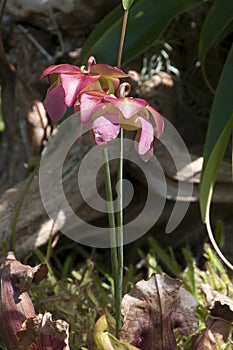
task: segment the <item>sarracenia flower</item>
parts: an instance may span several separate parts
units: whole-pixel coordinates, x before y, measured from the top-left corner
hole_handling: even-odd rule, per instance
[[[45,101],[45,107],[52,120],[56,122],[62,119],[67,108],[74,107],[74,112],[80,112],[81,126],[86,125],[92,130],[96,144],[100,145],[104,145],[117,137],[121,128],[137,131],[135,144],[139,154],[144,160],[148,160],[151,156],[153,152],[153,147],[154,131],[156,127],[156,136],[159,137],[163,130],[163,120],[160,114],[148,104],[145,100],[138,98],[125,97],[125,88],[126,84],[120,84],[119,78],[128,76],[121,69],[104,64],[96,64],[94,58],[90,57],[86,68],[63,64],[49,67],[42,73],[41,78],[48,76],[51,85],[48,90]]]
[[[81,94],[80,100],[80,104],[77,108],[80,112],[81,123],[86,124],[92,129],[96,144],[101,145],[106,144],[117,137],[121,128],[128,130],[136,130],[137,132],[135,140],[135,145],[138,152],[142,159],[146,161],[152,156],[153,152],[154,129],[156,128],[156,137],[159,138],[163,131],[164,124],[162,116],[143,99],[138,98],[124,97],[124,84],[122,84],[119,89],[120,93],[119,97],[109,95],[96,91],[88,91]]]
[[[94,57],[90,57],[87,64],[87,67],[80,67],[67,64],[63,64],[50,66],[43,71],[41,78],[42,79],[48,76],[50,86],[47,92],[46,98],[44,102],[47,111],[52,120],[55,122],[59,121],[64,115],[68,107],[73,107],[74,104],[78,105],[80,94],[86,91],[94,90],[114,95],[120,84],[119,78],[129,76],[119,68],[110,66],[106,64],[96,64]]]

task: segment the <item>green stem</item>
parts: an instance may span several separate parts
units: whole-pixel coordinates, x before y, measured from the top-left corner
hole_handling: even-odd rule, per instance
[[[116,234],[115,221],[114,212],[113,199],[112,192],[111,177],[108,156],[108,152],[106,146],[103,150],[104,165],[105,179],[105,183],[106,193],[108,212],[109,230],[110,230],[111,261],[113,274],[114,288],[115,307],[115,309],[117,304],[118,278],[118,273],[117,275],[118,267],[117,245],[116,238]]]
[[[29,175],[25,186],[24,188],[17,204],[11,227],[10,246],[10,250],[14,252],[15,252],[16,236],[16,232],[18,220],[20,215],[23,204],[33,180],[39,168],[39,163],[40,165],[39,161],[38,163],[33,170]]]
[[[117,179],[118,185],[118,191],[117,204],[118,214],[117,219],[118,227],[117,246],[118,244],[117,253],[118,262],[117,279],[117,284],[115,288],[115,299],[116,321],[116,337],[119,338],[119,334],[121,326],[121,307],[122,297],[123,275],[123,262],[124,264],[123,258],[124,256],[123,243],[123,182],[122,184],[123,176],[123,130],[121,127],[120,136],[119,154]],[[125,9],[124,14],[121,35],[118,53],[117,66],[119,69],[121,65],[123,49],[125,37],[129,11]]]
[[[119,142],[120,140],[119,147],[118,172],[118,176],[117,180],[118,184],[118,191],[117,204],[118,214],[117,218],[118,228],[118,242],[117,240],[118,246],[118,284],[116,300],[116,337],[119,337],[119,333],[121,326],[121,306],[122,296],[123,274],[123,253],[124,255],[123,246],[123,190],[123,181],[122,183],[123,177],[123,130],[121,127]]]

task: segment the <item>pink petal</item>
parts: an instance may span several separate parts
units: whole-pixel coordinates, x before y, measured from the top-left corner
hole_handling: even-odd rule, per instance
[[[112,104],[117,108],[119,109],[125,119],[129,119],[133,117],[136,114],[143,108],[148,105],[147,101],[144,100],[139,98],[121,98],[105,97],[104,100]]]
[[[58,65],[53,65],[46,68],[42,73],[40,79],[42,79],[48,75],[55,74],[62,74],[60,73],[66,74],[70,74],[80,72],[80,68],[76,66],[67,64],[62,64]]]
[[[108,142],[113,140],[114,139],[118,136],[120,130],[120,126],[119,123],[115,123],[116,122],[116,119],[114,117],[112,118],[108,116],[106,119],[104,116],[100,116],[99,118],[95,119],[92,125],[93,132],[95,137],[95,140],[96,144],[100,145],[104,145]],[[111,122],[110,118],[111,119],[113,120]],[[115,122],[114,122],[114,118],[115,120]]]
[[[82,93],[80,99],[80,116],[81,122],[85,124],[86,123],[88,122],[95,112],[103,106],[104,106],[104,103],[102,103],[103,95],[103,94],[93,91],[90,93]]]
[[[143,117],[139,117],[139,118],[141,122],[141,128],[140,135],[137,147],[137,150],[140,156],[145,157],[143,158],[146,162],[152,155],[151,152],[152,148],[152,144],[154,137],[154,129],[151,123],[144,118]]]
[[[53,122],[58,122],[64,115],[67,108],[67,107],[64,101],[65,96],[64,91],[61,85],[58,85],[58,86],[48,91],[46,97],[44,104],[47,111],[49,115]]]
[[[94,56],[90,56],[88,60],[86,68],[87,68],[88,74],[90,71],[90,67],[95,64],[96,64],[96,60]]]
[[[142,155],[140,155],[140,158],[145,162],[146,162],[151,159],[151,158],[153,155],[153,144],[151,144],[151,146],[147,153],[146,153]]]
[[[119,78],[128,77],[128,75],[119,68],[115,67],[105,64],[95,64],[90,67],[90,74],[94,74],[94,75],[98,74],[105,77]]]
[[[157,134],[157,138],[159,138],[163,132],[164,126],[164,122],[162,117],[155,109],[148,105],[146,108],[152,115],[155,121],[156,125]]]
[[[80,72],[81,73],[71,74],[61,74],[61,80],[63,88],[65,92],[65,102],[68,107],[71,107],[79,96],[82,90],[83,90],[94,82],[99,79],[99,76],[88,76]]]

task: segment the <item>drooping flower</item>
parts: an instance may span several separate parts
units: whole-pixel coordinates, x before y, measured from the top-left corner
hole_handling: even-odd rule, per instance
[[[96,64],[94,58],[90,57],[87,64],[87,68],[83,67],[79,67],[67,64],[54,65],[46,68],[41,75],[41,79],[48,77],[50,85],[44,103],[47,111],[53,121],[56,122],[60,120],[64,115],[67,108],[75,106],[74,104],[78,105],[79,95],[85,91],[95,90],[110,94],[114,94],[118,88],[120,84],[119,78],[128,76],[121,69],[104,64]]]
[[[124,84],[122,84],[119,90],[121,95],[118,97],[106,94],[96,91],[88,91],[81,94],[80,100],[80,104],[77,108],[80,112],[81,123],[89,126],[93,132],[96,144],[101,145],[106,144],[117,137],[121,128],[128,130],[137,131],[135,139],[135,146],[140,156],[146,161],[153,155],[154,123],[156,128],[156,135],[158,139],[163,131],[164,122],[160,114],[148,104],[148,102],[142,99],[138,98],[124,97]]]
[[[81,130],[85,124],[92,131],[96,145],[104,145],[117,138],[121,127],[127,130],[137,131],[135,139],[135,146],[140,156],[146,161],[150,158],[153,153],[153,147],[154,131],[156,128],[156,136],[158,139],[163,131],[163,120],[160,114],[149,105],[147,101],[139,98],[125,97],[125,93],[126,84],[120,84],[119,78],[127,77],[128,75],[118,68],[103,64],[96,64],[94,58],[90,57],[86,67],[80,67],[64,64],[49,67],[41,74],[41,79],[47,76],[51,85],[48,90],[45,101],[45,107],[52,120],[56,122],[62,119],[67,108],[73,107],[75,112],[80,112]]]

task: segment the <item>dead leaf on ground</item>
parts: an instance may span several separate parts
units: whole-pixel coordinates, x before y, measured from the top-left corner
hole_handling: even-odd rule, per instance
[[[125,341],[136,346],[140,349],[147,350],[171,350],[176,349],[176,342],[173,330],[177,328],[182,335],[189,335],[196,331],[198,324],[195,314],[198,303],[194,297],[181,286],[181,281],[170,277],[165,274],[161,275],[155,273],[148,281],[142,280],[137,283],[129,294],[125,295],[122,302],[123,308],[124,323],[121,332],[121,340]]]
[[[35,310],[30,298],[26,291],[30,288],[34,276],[38,268],[33,268],[29,266],[26,266],[17,261],[13,253],[9,252],[7,257],[0,270],[1,291],[0,302],[0,331],[1,337],[8,349],[19,349],[16,338],[16,334],[20,329],[23,323],[27,318],[35,316]]]
[[[30,288],[33,281],[38,282],[46,277],[48,270],[46,264],[41,264],[35,267],[24,265],[17,261],[13,252],[9,252],[7,257],[0,270],[1,291],[0,306],[0,332],[2,340],[9,350],[68,350],[68,324],[61,320],[53,321],[50,313],[36,315],[32,302],[27,292]]]
[[[210,311],[210,313],[206,322],[206,328],[202,331],[194,342],[192,348],[194,350],[218,350],[220,346],[226,344],[230,339],[231,334],[232,330],[233,314],[233,301],[228,297],[214,290],[207,284],[203,284],[202,288],[205,294],[206,298],[207,305]]]
[[[69,326],[64,320],[59,320],[53,321],[52,316],[48,311],[44,315],[40,314],[32,318],[27,319],[22,326],[21,330],[16,334],[18,342],[23,349],[38,350],[69,350],[68,342],[69,332]]]

